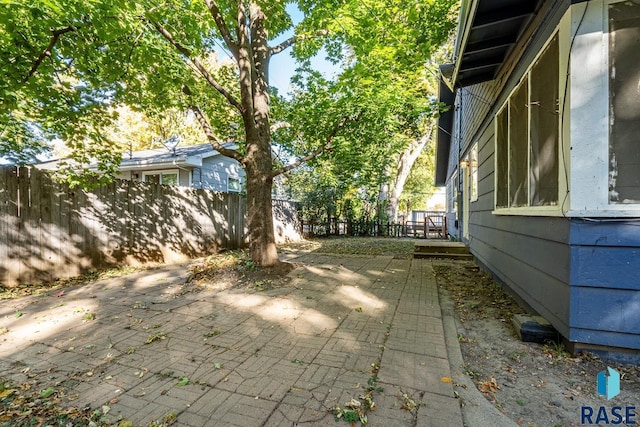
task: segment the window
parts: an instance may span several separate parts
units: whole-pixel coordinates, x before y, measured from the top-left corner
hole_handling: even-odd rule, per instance
[[[160,184],[160,180],[161,174],[157,173],[159,174],[145,174],[143,175],[144,179],[144,182],[156,184]]]
[[[228,192],[240,192],[241,190],[241,182],[239,178],[229,177],[228,178]]]
[[[171,185],[178,186],[178,171],[171,170],[173,171],[157,171],[147,172],[143,173],[143,182],[167,185]]]
[[[640,42],[640,5],[632,2],[621,2],[609,5],[609,108],[610,112],[609,129],[609,185],[608,198],[610,204],[640,204],[640,151],[639,147],[640,123],[640,57],[637,53]]]
[[[478,146],[476,142],[472,148],[470,152],[469,160],[470,160],[469,166],[470,186],[470,201],[478,201]]]
[[[555,35],[532,67],[525,75],[496,116],[495,125],[496,155],[496,208],[513,208],[558,205],[559,137],[559,55],[558,36]]]
[[[453,185],[450,185],[450,195],[449,199],[450,207],[449,212],[457,212],[458,204],[458,189],[459,183],[457,170],[453,176],[451,181]]]
[[[161,184],[168,185],[174,185],[174,186],[178,185],[178,174],[176,173],[163,173],[161,176]]]

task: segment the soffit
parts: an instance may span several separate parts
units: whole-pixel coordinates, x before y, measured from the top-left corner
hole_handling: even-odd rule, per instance
[[[469,16],[461,18],[466,20],[466,29],[464,33],[459,35],[459,43],[455,76],[455,85],[461,87],[493,80],[507,57],[509,52],[518,40],[539,9],[540,0],[477,0],[470,10]]]

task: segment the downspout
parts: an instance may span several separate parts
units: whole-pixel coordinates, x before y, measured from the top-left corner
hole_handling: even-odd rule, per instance
[[[192,181],[191,170],[190,170],[186,168],[182,167],[176,163],[176,162],[175,158],[172,163],[177,169],[182,170],[188,172],[189,176],[189,183],[188,188],[191,188],[192,186]],[[178,175],[178,186],[180,186],[180,178]]]

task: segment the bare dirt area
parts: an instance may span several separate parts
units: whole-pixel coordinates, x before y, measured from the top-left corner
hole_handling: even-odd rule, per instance
[[[524,426],[539,426],[565,427],[595,424],[611,424],[626,425],[625,410],[627,406],[635,406],[637,414],[629,425],[640,424],[640,367],[607,362],[588,352],[573,356],[566,352],[563,344],[550,342],[546,344],[523,342],[519,339],[511,322],[512,314],[525,313],[512,298],[508,295],[487,275],[482,272],[470,261],[456,261],[436,260],[434,265],[440,290],[446,292],[454,300],[459,341],[464,361],[464,371],[473,381],[478,389],[493,405],[519,425]],[[621,393],[609,401],[597,393],[597,374],[608,367],[615,368],[621,375]],[[594,409],[593,417],[582,419],[582,406]],[[610,411],[615,405],[623,408],[617,411],[621,418]],[[598,412],[601,406],[607,408],[607,413]]]
[[[284,262],[272,267],[257,267],[253,262],[246,251],[228,251],[197,260],[190,265],[189,269],[190,275],[183,288],[183,293],[204,290],[225,290],[233,288],[251,288],[260,291],[278,288],[286,285],[292,278],[286,275],[295,268],[296,264]]]

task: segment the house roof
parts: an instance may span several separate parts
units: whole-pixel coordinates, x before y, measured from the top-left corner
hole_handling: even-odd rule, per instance
[[[456,60],[453,75],[453,82],[456,87],[462,87],[487,81],[493,80],[508,54],[541,6],[543,0],[463,0],[456,42],[455,56]]]
[[[449,153],[453,123],[453,110],[454,96],[450,88],[458,88],[493,80],[496,76],[513,47],[519,40],[528,26],[540,10],[544,0],[462,0],[454,56],[456,61],[452,64],[445,64],[440,67],[441,79],[439,94],[440,101],[450,106],[450,110],[442,114],[439,121],[436,148],[435,182],[437,186],[446,184],[449,161]],[[451,85],[445,84],[445,80],[451,82]],[[570,0],[574,2],[583,0]]]
[[[437,122],[436,149],[435,161],[436,165],[435,172],[435,186],[445,186],[447,178],[447,171],[453,124],[454,108],[454,94],[442,78],[440,78],[439,87],[439,94],[440,102],[444,103],[449,106],[448,110],[440,114]],[[441,66],[441,73],[445,72]]]
[[[124,153],[120,166],[120,170],[124,170],[147,169],[151,167],[159,167],[172,166],[198,167],[202,166],[202,160],[213,156],[220,155],[218,151],[214,149],[210,143],[196,145],[179,147],[172,150],[163,147],[154,149],[135,151],[128,153]],[[237,145],[231,142],[222,144],[227,148],[237,148]]]
[[[202,160],[217,155],[221,155],[218,151],[214,149],[210,143],[189,146],[177,147],[173,150],[168,150],[166,147],[122,153],[124,154],[119,168],[121,171],[136,170],[141,170],[153,168],[163,168],[175,166],[190,167],[202,167]],[[60,164],[69,158],[57,158],[43,161],[36,164],[37,168],[48,170],[55,170],[59,168]],[[237,149],[238,145],[230,141],[223,144],[224,148]],[[88,167],[96,169],[96,164],[94,163]]]

